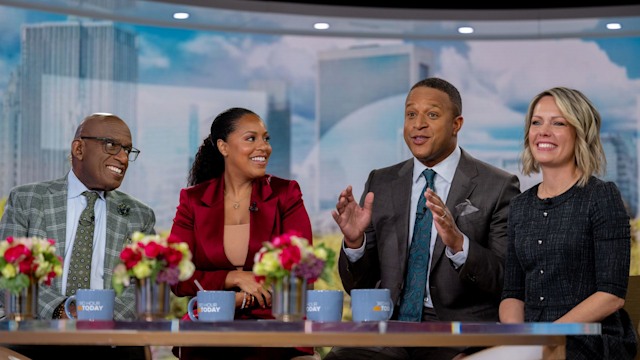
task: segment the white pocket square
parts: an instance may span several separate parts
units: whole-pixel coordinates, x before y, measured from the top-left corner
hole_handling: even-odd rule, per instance
[[[465,199],[465,201],[455,206],[456,212],[460,215],[458,216],[463,216],[471,214],[475,212],[479,211],[479,209],[472,205],[472,204],[469,199]]]

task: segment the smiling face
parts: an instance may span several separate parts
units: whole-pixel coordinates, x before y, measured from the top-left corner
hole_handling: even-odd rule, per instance
[[[454,116],[454,106],[446,93],[436,89],[422,86],[415,88],[408,94],[405,105],[404,138],[412,154],[426,166],[431,167],[439,163],[453,152],[457,144],[457,134],[463,124],[463,116]]]
[[[534,159],[539,163],[541,167],[556,167],[575,166],[575,156],[576,130],[568,121],[561,112],[552,96],[543,96],[534,107],[528,132],[528,136],[529,146]]]
[[[80,139],[80,137],[102,137],[109,138],[125,146],[132,146],[131,134],[127,125],[120,119],[114,116],[90,116],[80,126],[79,132],[72,143],[72,166],[74,173],[78,178],[88,189],[108,191],[118,188],[123,181],[128,165],[128,155],[123,149],[117,155],[110,155],[104,151],[104,145],[102,141],[91,139]]]
[[[253,114],[247,114],[238,119],[235,130],[229,134],[226,141],[218,140],[217,143],[218,148],[224,157],[225,165],[225,171],[233,175],[249,179],[259,178],[265,175],[268,162],[272,149],[268,132],[263,121],[257,116]]]

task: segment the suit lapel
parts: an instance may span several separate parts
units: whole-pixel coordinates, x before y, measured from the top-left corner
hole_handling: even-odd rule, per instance
[[[400,218],[396,223],[397,245],[397,252],[400,259],[407,259],[408,255],[408,231],[410,219],[410,208],[411,192],[413,177],[413,161],[412,159],[405,162],[398,172],[398,177],[391,182],[391,189],[393,196],[393,213],[402,214]],[[399,266],[403,267],[406,265],[406,261],[402,261]],[[400,268],[400,274],[404,274],[404,268]]]
[[[244,268],[246,270],[251,270],[254,263],[254,257],[248,254],[256,254],[262,246],[262,242],[270,241],[274,231],[274,226],[276,226],[276,216],[278,212],[278,200],[277,196],[273,196],[273,191],[270,185],[270,176],[268,175],[254,182],[251,198],[251,202],[256,203],[257,211],[250,212],[250,236],[249,249]]]
[[[119,260],[120,251],[124,248],[125,243],[130,235],[128,231],[128,221],[126,217],[118,214],[117,207],[121,199],[117,191],[105,192],[107,217],[106,230],[105,257],[104,260],[104,288],[107,289],[111,288],[113,270]]]
[[[461,157],[454,176],[447,199],[446,206],[453,215],[456,221],[459,215],[456,212],[455,206],[465,201],[473,191],[477,185],[475,179],[478,174],[477,168],[472,158],[463,150],[461,150]],[[439,235],[438,234],[436,241],[433,254],[433,258],[431,268],[441,259],[444,253],[445,247]]]

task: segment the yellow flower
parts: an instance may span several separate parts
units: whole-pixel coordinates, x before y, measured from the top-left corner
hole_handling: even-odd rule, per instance
[[[135,276],[140,279],[143,278],[149,277],[152,273],[152,269],[149,262],[145,261],[140,261],[139,263],[132,268],[132,270]]]
[[[1,273],[3,277],[8,278],[12,278],[16,276],[17,272],[16,268],[10,263],[9,263],[5,265],[6,266],[2,269]]]
[[[314,249],[314,255],[318,258],[324,261],[328,260],[327,259],[328,254],[325,248],[323,247],[318,247]]]
[[[178,267],[179,271],[180,269],[179,280],[182,281],[189,279],[193,274],[195,270],[195,265],[190,260],[186,260],[182,259],[184,260],[179,263]]]

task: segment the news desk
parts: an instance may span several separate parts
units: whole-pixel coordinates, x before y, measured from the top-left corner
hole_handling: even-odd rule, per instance
[[[0,321],[0,345],[94,345],[145,346],[243,346],[276,347],[380,346],[417,347],[442,346],[448,347],[469,346],[524,345],[543,345],[548,347],[544,354],[544,359],[565,359],[566,335],[598,335],[602,332],[600,324],[584,323],[557,324],[553,323],[536,323],[514,324],[445,322],[435,323],[414,323],[394,321],[361,323],[349,322],[318,323],[309,321],[292,322],[243,320],[228,322],[201,322],[170,320],[144,322],[140,321],[122,322],[117,321],[34,320],[30,321]]]

